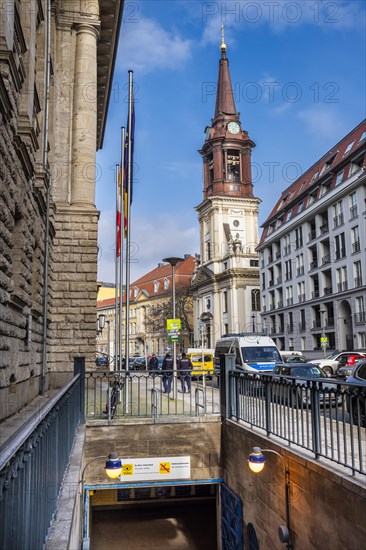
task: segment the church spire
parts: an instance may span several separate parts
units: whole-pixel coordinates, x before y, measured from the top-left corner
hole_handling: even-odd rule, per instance
[[[231,82],[228,60],[226,56],[226,45],[224,39],[224,25],[221,26],[222,38],[220,49],[221,49],[221,58],[219,64],[219,71],[216,97],[215,118],[221,114],[231,115],[235,115],[236,111]]]

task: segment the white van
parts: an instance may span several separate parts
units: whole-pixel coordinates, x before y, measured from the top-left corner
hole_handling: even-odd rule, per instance
[[[228,353],[235,354],[235,367],[250,373],[263,372],[271,372],[277,363],[282,362],[279,351],[274,342],[268,335],[260,333],[240,333],[236,334],[230,334],[224,335],[216,341],[215,354],[215,368],[220,369],[220,356]]]

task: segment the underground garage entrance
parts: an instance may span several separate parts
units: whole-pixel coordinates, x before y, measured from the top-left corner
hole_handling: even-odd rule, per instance
[[[119,549],[130,550],[152,550],[156,549],[173,550],[217,550],[218,484],[209,483],[197,484],[186,484],[158,485],[146,487],[136,486],[90,491],[89,533],[91,550]]]

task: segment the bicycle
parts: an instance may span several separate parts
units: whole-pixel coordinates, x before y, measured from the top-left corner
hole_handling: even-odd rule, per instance
[[[115,416],[119,400],[120,392],[124,388],[125,384],[124,380],[119,379],[114,381],[111,385],[112,388],[110,394],[110,400],[109,397],[109,389],[107,389],[107,397],[106,410],[103,412],[111,418]],[[109,409],[109,403],[110,405],[110,412]]]

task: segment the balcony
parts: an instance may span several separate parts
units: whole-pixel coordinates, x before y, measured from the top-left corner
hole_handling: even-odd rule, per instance
[[[269,287],[274,286],[274,280],[273,279],[269,281]]]
[[[362,324],[366,323],[366,312],[358,312],[356,313],[355,314],[355,323],[358,324]]]
[[[324,295],[328,295],[332,294],[332,286],[327,286],[329,287],[324,287]]]
[[[278,276],[280,277],[277,277],[277,281],[276,284],[281,284],[282,282],[282,276]]]
[[[277,259],[281,258],[281,253],[279,249],[278,251],[276,251],[275,255],[275,259]]]
[[[303,332],[306,331],[306,323],[304,322],[299,322],[299,331]]]
[[[282,300],[277,303],[277,308],[283,308],[283,301]]]
[[[305,301],[305,294],[301,294],[298,296],[298,300],[300,303]]]
[[[355,278],[354,279],[354,285],[355,287],[359,287],[362,286],[362,277],[357,277]]]
[[[310,268],[313,269],[317,268],[318,267],[318,263],[317,259],[315,260],[313,260],[310,264]]]
[[[283,249],[283,253],[285,256],[289,254],[290,254],[291,248],[291,246],[290,245],[286,245]]]
[[[323,235],[329,232],[329,225],[327,224],[323,224],[325,225],[321,225],[320,228],[321,235]]]
[[[274,310],[275,308],[275,304],[273,303],[271,304],[270,304],[269,308],[270,310]]]
[[[273,262],[273,258],[271,254],[268,258],[268,263],[272,263]]]
[[[294,325],[292,324],[288,324],[287,327],[287,332],[289,333],[293,333],[294,331]]]
[[[312,291],[312,298],[314,299],[319,297],[320,296],[319,289],[315,289],[317,290]]]
[[[297,276],[300,276],[304,274],[304,266],[301,266],[297,268]]]
[[[333,218],[333,227],[336,228],[344,224],[344,217],[343,213],[341,213],[339,214]]]
[[[321,327],[321,321],[320,319],[316,319],[314,320],[313,321],[313,329],[320,329]]]
[[[292,298],[287,298],[286,303],[287,306],[292,306],[293,304],[293,298],[291,297]]]
[[[270,328],[270,334],[273,335],[283,334],[284,332],[284,326],[282,325],[281,324],[278,328],[274,326]]]
[[[348,290],[348,283],[349,282],[345,281],[337,284],[337,291],[340,292]]]
[[[360,250],[360,242],[359,240],[352,242],[352,252],[355,253],[359,252]]]
[[[357,205],[352,205],[354,206],[350,207],[350,220],[351,220],[357,217],[358,216],[358,212]]]
[[[331,258],[330,254],[326,254],[328,255],[323,256],[322,261],[322,266],[326,265],[331,263]]]
[[[325,327],[328,328],[334,328],[335,324],[335,321],[333,317],[330,317],[325,319]]]

